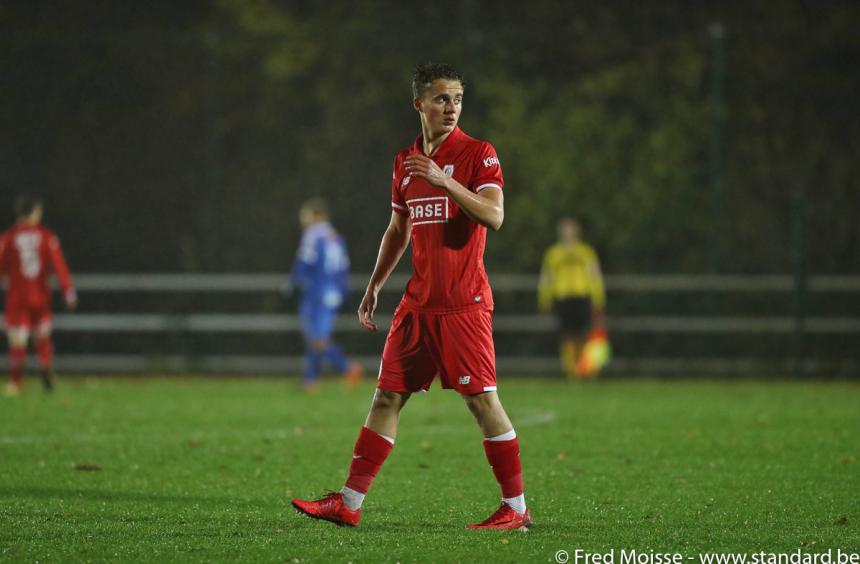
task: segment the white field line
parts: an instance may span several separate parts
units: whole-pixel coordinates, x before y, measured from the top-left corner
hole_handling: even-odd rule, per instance
[[[528,427],[546,424],[553,422],[556,418],[556,414],[550,410],[546,412],[540,412],[529,415],[516,420],[515,423],[515,427]]]
[[[131,444],[135,441],[142,441],[144,436],[135,434],[94,433],[92,434],[57,435],[43,435],[38,436],[28,435],[0,435],[0,445],[11,445],[53,443],[68,443],[69,445],[83,443],[121,442],[125,444]],[[305,433],[298,433],[293,430],[280,430],[282,431],[250,432],[237,431],[225,433],[218,433],[190,431],[180,438],[175,435],[161,438],[180,442],[193,440],[214,441],[251,436],[264,440],[283,440],[300,437]],[[549,411],[532,413],[522,417],[514,419],[515,428],[525,428],[547,424],[553,422],[556,418],[556,413]],[[463,430],[464,426],[456,425],[438,425],[427,428],[429,434],[459,432]],[[308,434],[314,434],[312,429]],[[153,436],[146,439],[151,441]]]

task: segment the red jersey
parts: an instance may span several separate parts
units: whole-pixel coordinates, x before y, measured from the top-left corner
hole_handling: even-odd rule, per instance
[[[411,218],[412,228],[411,236],[413,272],[400,305],[414,311],[430,313],[446,313],[466,310],[472,308],[493,309],[493,300],[483,261],[486,238],[486,228],[468,217],[444,189],[431,185],[421,177],[410,177],[403,164],[409,154],[423,154],[423,139],[420,134],[413,145],[400,151],[395,158],[392,186],[392,207],[395,212]],[[430,158],[446,173],[475,194],[485,189],[503,189],[503,180],[501,167],[494,148],[490,143],[473,139],[456,127]]]
[[[0,280],[7,274],[9,279],[6,294],[6,308],[15,307],[41,308],[49,305],[51,300],[51,292],[49,284],[49,275],[55,272],[64,295],[68,298],[75,296],[69,271],[61,250],[58,238],[53,231],[41,225],[30,226],[19,224],[11,228],[0,236]]]

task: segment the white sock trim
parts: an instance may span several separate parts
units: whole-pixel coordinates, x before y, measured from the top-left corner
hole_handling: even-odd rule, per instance
[[[344,485],[341,490],[344,502],[351,511],[355,511],[360,509],[365,497],[365,495]]]
[[[502,502],[506,503],[518,513],[520,514],[524,514],[526,510],[526,505],[525,501],[524,494],[522,494],[513,498],[502,498]]]
[[[490,437],[485,440],[491,441],[504,441],[513,440],[517,436],[514,429],[506,433],[494,437]]]
[[[395,442],[395,438],[379,433],[368,427],[365,426],[363,427],[372,433],[377,435],[381,437],[393,445]]]

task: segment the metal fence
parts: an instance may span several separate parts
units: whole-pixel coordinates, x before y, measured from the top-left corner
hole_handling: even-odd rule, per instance
[[[860,360],[860,276],[814,276],[799,290],[793,276],[614,275],[606,278],[609,301],[607,323],[615,354],[608,373],[667,375],[730,374],[775,375],[810,373],[829,375],[857,375]],[[59,370],[70,372],[151,373],[205,372],[222,373],[297,373],[303,366],[299,317],[295,313],[295,297],[285,297],[282,291],[287,274],[82,274],[75,278],[84,304],[81,312],[56,314]],[[499,370],[506,373],[555,375],[561,373],[555,349],[556,322],[552,316],[534,312],[535,275],[501,274],[490,277],[497,303],[494,322]],[[352,277],[353,299],[337,319],[338,336],[347,351],[374,372],[378,365],[384,334],[365,334],[352,313],[368,276],[356,275]],[[407,277],[397,274],[386,284],[378,316],[382,332],[386,329]]]

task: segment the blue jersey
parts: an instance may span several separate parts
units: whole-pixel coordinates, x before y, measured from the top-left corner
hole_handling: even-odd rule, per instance
[[[328,222],[320,222],[306,229],[303,235],[295,264],[292,273],[293,284],[300,290],[303,302],[314,306],[321,306],[331,309],[339,307],[347,295],[349,286],[349,261],[344,240]]]

